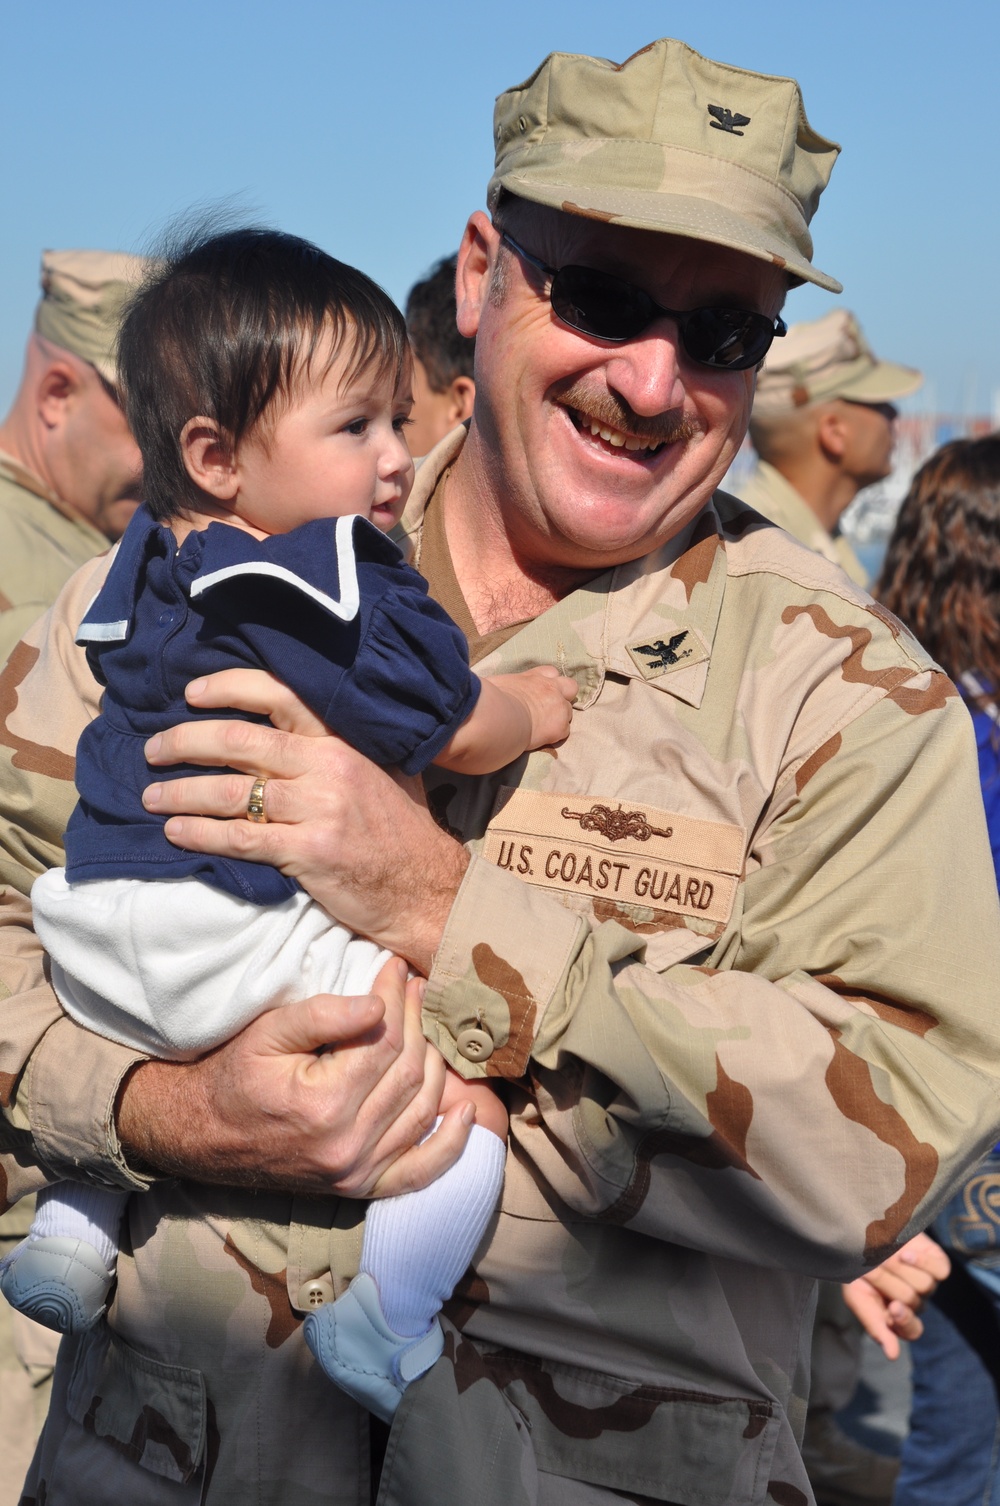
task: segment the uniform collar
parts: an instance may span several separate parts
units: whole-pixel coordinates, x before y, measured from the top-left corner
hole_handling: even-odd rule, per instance
[[[0,478],[9,482],[26,492],[44,501],[62,516],[75,525],[80,531],[93,540],[100,553],[108,547],[109,540],[78,510],[62,499],[37,476],[7,452],[0,450]]]
[[[155,521],[143,505],[130,520],[106,583],[88,611],[77,633],[77,643],[124,641],[130,632],[145,562],[157,553],[168,559],[178,555],[177,569],[192,600],[249,578],[268,577],[310,599],[331,616],[347,622],[358,616],[360,597],[356,565],[358,558],[389,564],[399,563],[400,549],[367,520],[359,516],[315,520],[290,532],[260,540],[240,529],[219,522],[187,536],[178,550],[171,530]]]
[[[646,683],[697,708],[702,702],[727,579],[725,546],[717,513],[711,501],[671,540],[654,553],[601,574],[534,619],[476,666],[478,674],[511,673],[538,663],[552,663],[577,680],[581,691],[576,703],[580,709],[594,702],[608,673]],[[443,471],[457,460],[468,432],[464,425],[444,438],[418,466],[414,486],[399,527],[401,540],[419,569],[424,512]]]
[[[781,472],[766,461],[760,460],[742,492],[747,502],[805,546],[845,570],[854,583],[864,589],[868,589],[869,575],[845,535],[838,529],[832,532],[827,529],[803,497]]]
[[[804,498],[780,471],[768,462],[759,460],[757,464],[757,477],[770,506],[780,512],[779,525],[797,539],[836,563],[835,536],[823,524]],[[747,497],[754,506],[753,497]]]
[[[78,629],[76,639],[78,644],[97,642],[120,642],[127,638],[131,626],[140,572],[152,549],[155,537],[166,534],[172,543],[172,535],[155,522],[143,504],[134,513],[113,554],[111,567],[97,596],[90,604]],[[167,551],[167,542],[165,538],[160,546],[163,553]]]

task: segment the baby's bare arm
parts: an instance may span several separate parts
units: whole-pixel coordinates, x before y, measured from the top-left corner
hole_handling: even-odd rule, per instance
[[[504,1103],[494,1087],[484,1079],[464,1080],[449,1067],[446,1072],[438,1113],[444,1115],[453,1104],[473,1102],[476,1113],[476,1124],[489,1130],[505,1141],[509,1125],[508,1116]]]
[[[434,762],[439,766],[462,774],[484,774],[502,768],[526,751],[562,741],[568,733],[577,686],[575,680],[562,676],[554,666],[540,666],[521,673],[484,679],[476,707]]]

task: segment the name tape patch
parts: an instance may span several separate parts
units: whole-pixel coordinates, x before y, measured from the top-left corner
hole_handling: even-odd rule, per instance
[[[548,792],[533,792],[503,787],[483,843],[482,856],[537,886],[723,922],[729,917],[743,860],[743,833],[738,826],[700,820],[634,802]]]

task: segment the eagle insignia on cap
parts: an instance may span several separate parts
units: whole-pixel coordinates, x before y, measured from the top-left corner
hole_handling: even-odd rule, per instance
[[[727,108],[716,105],[707,105],[708,113],[714,117],[710,123],[710,127],[743,137],[744,132],[737,128],[750,124],[750,118],[733,112]]]

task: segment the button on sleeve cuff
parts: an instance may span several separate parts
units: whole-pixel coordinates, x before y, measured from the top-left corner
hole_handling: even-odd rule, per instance
[[[448,1061],[465,1078],[488,1076],[515,1078],[523,1075],[545,1012],[559,992],[589,930],[581,918],[522,881],[478,857],[473,857],[453,906],[428,981],[424,1009],[424,1030]]]

